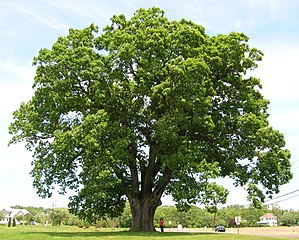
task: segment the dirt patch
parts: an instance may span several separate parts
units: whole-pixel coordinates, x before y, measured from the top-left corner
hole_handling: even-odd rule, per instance
[[[218,233],[221,234],[240,234],[247,235],[260,236],[271,237],[284,238],[295,239],[299,239],[299,226],[294,226],[296,227],[264,227],[238,228],[226,228],[226,232],[224,233]],[[185,228],[181,231],[184,232],[194,232],[211,233],[215,233],[215,231],[211,228],[199,228],[193,229]],[[168,228],[164,230],[166,231],[173,232],[178,232],[178,229],[174,228]]]
[[[262,236],[276,237],[287,238],[295,238],[299,239],[299,226],[295,226],[297,227],[270,227],[250,228],[240,228],[239,230],[239,234],[251,235]],[[227,228],[227,233],[231,233],[238,234],[238,229],[234,228]]]

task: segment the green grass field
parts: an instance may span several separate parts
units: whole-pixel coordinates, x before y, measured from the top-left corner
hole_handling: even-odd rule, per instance
[[[82,229],[75,227],[68,227],[64,226],[58,227],[47,226],[49,227],[39,226],[18,226],[14,228],[9,228],[5,226],[0,226],[0,239],[3,240],[50,240],[54,239],[65,240],[69,239],[76,240],[95,240],[106,239],[113,240],[136,239],[146,240],[150,239],[155,240],[199,240],[211,240],[215,239],[226,240],[234,240],[238,239],[243,240],[259,240],[263,239],[268,240],[272,240],[287,239],[289,238],[281,238],[259,237],[255,236],[241,235],[222,233],[211,233],[171,232],[139,233],[133,233],[123,230],[104,229],[100,230],[96,230],[93,228],[86,229]]]

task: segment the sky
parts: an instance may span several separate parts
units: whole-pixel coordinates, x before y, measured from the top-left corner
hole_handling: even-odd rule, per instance
[[[251,74],[259,78],[263,86],[262,93],[271,102],[268,111],[270,124],[285,135],[286,146],[291,152],[291,158],[293,178],[288,184],[281,186],[281,192],[275,196],[273,200],[265,203],[270,204],[274,203],[283,209],[299,209],[299,147],[299,93],[298,65],[299,49],[299,0],[292,0],[209,0],[158,0],[154,1],[130,0],[123,1],[117,0],[104,1],[98,0],[33,0],[29,1],[17,0],[0,0],[0,136],[0,208],[17,205],[27,206],[58,207],[67,207],[68,197],[55,194],[51,199],[40,199],[32,185],[33,180],[30,176],[32,154],[27,151],[22,143],[7,147],[11,137],[8,133],[8,126],[13,120],[12,113],[19,108],[20,102],[27,102],[33,94],[32,86],[35,73],[35,69],[32,65],[33,59],[38,53],[41,48],[50,48],[59,36],[67,36],[69,28],[76,28],[81,29],[93,23],[101,29],[110,23],[110,19],[113,15],[124,14],[129,18],[138,8],[147,8],[155,6],[164,10],[167,18],[172,20],[185,18],[203,26],[209,35],[226,34],[233,32],[244,32],[250,39],[249,43],[251,47],[256,47],[264,52],[264,57],[257,70]],[[234,187],[229,179],[222,179],[217,181],[230,190],[227,205],[238,204],[247,205],[246,193],[243,189]],[[173,203],[169,197],[164,197],[162,203],[168,205]]]

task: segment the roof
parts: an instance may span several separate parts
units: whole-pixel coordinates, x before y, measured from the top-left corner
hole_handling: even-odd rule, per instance
[[[274,214],[270,213],[267,213],[260,217],[261,218],[275,218],[276,219],[277,218]]]
[[[28,210],[24,209],[14,209],[11,208],[7,209],[3,209],[4,213],[5,211],[6,216],[13,217],[20,215],[24,215],[31,214]]]

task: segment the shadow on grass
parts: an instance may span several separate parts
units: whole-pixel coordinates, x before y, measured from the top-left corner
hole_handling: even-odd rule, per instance
[[[168,238],[172,236],[174,237],[177,236],[191,236],[202,235],[200,236],[213,234],[215,233],[197,232],[163,232],[165,233],[157,232],[137,232],[121,231],[118,231],[114,232],[26,232],[22,234],[37,234],[41,236],[43,235],[53,237],[63,237],[67,238],[82,237],[86,238],[91,237],[138,237],[136,236],[145,237],[166,237]]]

